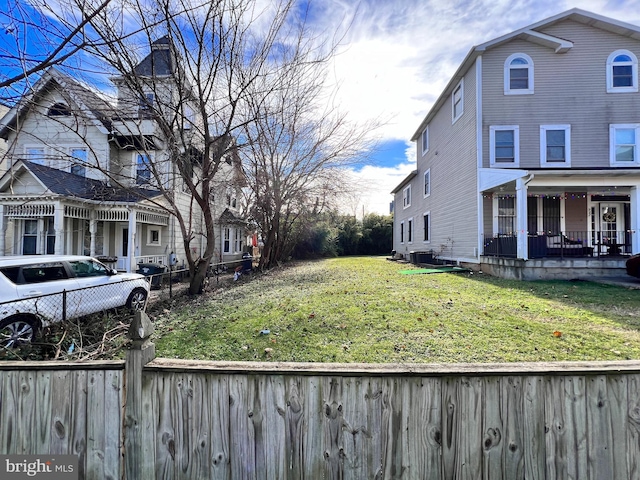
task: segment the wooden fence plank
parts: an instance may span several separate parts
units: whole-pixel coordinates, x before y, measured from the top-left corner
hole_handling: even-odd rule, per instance
[[[417,429],[412,437],[414,440],[410,442],[409,447],[410,458],[412,462],[412,473],[411,478],[420,479],[429,479],[440,480],[442,471],[442,438],[440,416],[442,410],[441,379],[437,378],[420,377],[412,385],[410,396],[412,404],[412,415],[409,428],[413,427]]]
[[[628,474],[628,478],[640,478],[640,375],[635,374],[626,376],[627,382],[627,396],[628,400],[627,409],[626,450],[626,462]]]
[[[232,479],[252,480],[256,479],[255,463],[255,451],[254,447],[255,443],[253,425],[249,418],[250,408],[247,392],[249,380],[247,376],[240,377],[234,376],[230,378],[229,387],[229,400],[230,406],[229,410],[230,448],[230,458],[231,462],[230,466]]]
[[[285,421],[286,425],[285,432],[285,440],[286,478],[304,478],[304,466],[305,437],[304,433],[307,422],[305,422],[305,415],[310,414],[305,408],[304,390],[302,386],[302,379],[299,378],[289,377],[286,381],[284,396],[286,402]],[[309,418],[310,422],[314,418]]]
[[[544,480],[547,478],[545,472],[545,438],[546,434],[545,409],[545,385],[540,376],[523,377],[522,383],[523,393],[523,434],[524,444],[523,448],[524,470],[524,478],[531,480]]]
[[[230,408],[229,375],[214,375],[209,385],[210,389],[210,393],[209,397],[211,402],[210,406],[211,430],[211,474],[213,479],[227,480],[231,478],[230,461],[230,434],[231,430],[230,419]]]
[[[173,478],[176,453],[176,442],[173,424],[172,411],[172,390],[175,374],[170,373],[159,376],[156,386],[157,395],[159,400],[157,413],[157,423],[155,439],[156,444],[155,465],[155,478],[160,479],[168,479]]]
[[[524,478],[524,445],[525,441],[523,435],[523,400],[522,381],[521,377],[515,376],[509,376],[501,378],[502,392],[501,398],[502,402],[501,408],[503,412],[504,437],[503,442],[503,457],[504,461],[503,478],[517,479]]]
[[[482,423],[483,379],[479,377],[463,377],[458,382],[458,404],[462,407],[458,411],[460,418],[458,422],[459,433],[458,454],[456,460],[456,471],[455,478],[461,480],[474,480],[482,477],[482,444],[483,440]]]
[[[343,425],[343,407],[342,403],[343,395],[342,377],[328,377],[323,379],[324,413],[325,418],[323,431],[325,464],[325,477],[329,480],[340,480],[344,478],[343,452],[343,437],[342,433]]]
[[[324,454],[325,450],[324,435],[324,424],[325,420],[324,411],[324,387],[323,380],[318,377],[302,377],[300,384],[300,393],[302,400],[304,414],[303,417],[303,449],[304,469],[303,476],[299,477],[302,480],[312,480],[323,477],[326,462]],[[296,479],[293,475],[291,478]]]
[[[442,405],[441,420],[443,463],[443,480],[452,480],[456,479],[456,467],[458,450],[459,434],[458,426],[459,418],[458,410],[460,407],[458,399],[458,380],[454,377],[448,377],[443,379],[442,390]]]
[[[37,428],[35,424],[36,416],[36,401],[35,372],[25,371],[21,371],[19,377],[17,410],[13,412],[18,422],[18,431],[20,432],[19,453],[24,454],[34,451],[35,446],[33,442],[36,436]]]
[[[506,440],[506,428],[503,421],[503,402],[501,397],[503,393],[503,386],[500,377],[487,377],[484,382],[483,425],[483,435],[482,446],[484,454],[483,463],[483,478],[491,479],[496,478],[505,478],[503,470],[504,440]]]
[[[111,439],[106,439],[105,434],[108,423],[119,419],[107,418],[104,414],[106,397],[104,371],[88,371],[87,394],[87,400],[90,407],[90,411],[87,416],[87,427],[86,470],[85,477],[88,479],[106,479],[108,478],[105,472],[105,453],[108,441],[117,441],[118,437]]]
[[[48,452],[50,447],[50,442],[51,408],[51,383],[52,371],[41,371],[36,373],[36,424],[34,448],[34,452]],[[0,416],[2,414],[0,408]]]

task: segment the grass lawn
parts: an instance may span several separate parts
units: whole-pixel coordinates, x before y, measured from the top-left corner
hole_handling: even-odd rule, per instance
[[[371,363],[426,362],[494,362],[640,359],[640,291],[588,282],[549,281],[529,282],[509,281],[480,274],[448,273],[404,275],[398,272],[412,267],[388,261],[382,257],[348,257],[296,264],[235,283],[184,303],[176,302],[171,309],[155,316],[156,330],[154,338],[157,356],[188,359],[317,362],[367,362]]]

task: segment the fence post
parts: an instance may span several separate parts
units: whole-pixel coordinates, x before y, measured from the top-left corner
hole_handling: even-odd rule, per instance
[[[143,411],[142,384],[143,380],[142,375],[144,365],[155,358],[155,346],[149,339],[155,328],[145,312],[136,312],[129,328],[129,338],[133,341],[126,354],[125,365],[125,397],[123,435],[124,476],[125,480],[135,480],[149,477],[144,474],[149,470],[154,471],[153,458],[144,458],[143,431],[142,419]],[[151,466],[147,465],[151,461]]]

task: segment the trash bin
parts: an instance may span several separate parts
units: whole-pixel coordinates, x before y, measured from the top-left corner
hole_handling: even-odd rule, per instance
[[[243,253],[242,258],[242,268],[243,272],[247,272],[252,270],[252,262],[253,260],[251,254],[247,253]]]
[[[162,281],[162,274],[166,272],[166,266],[161,264],[153,263],[139,263],[138,266],[137,273],[142,274],[146,276],[151,276],[151,288],[160,288]]]

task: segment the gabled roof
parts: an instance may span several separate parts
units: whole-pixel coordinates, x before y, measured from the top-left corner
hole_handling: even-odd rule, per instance
[[[66,97],[69,102],[75,104],[71,106],[73,111],[75,106],[84,116],[94,123],[96,127],[106,134],[111,130],[111,120],[115,115],[115,110],[113,106],[99,95],[70,76],[63,73],[52,66],[34,85],[30,92],[23,97],[20,102],[10,109],[0,121],[0,138],[7,138],[10,131],[15,128],[17,117],[24,117],[32,107],[45,95],[54,89],[59,88],[62,95]]]
[[[62,195],[81,199],[105,202],[123,202],[132,203],[160,196],[160,191],[134,187],[125,188],[123,187],[111,186],[102,181],[81,176],[35,163],[23,160],[18,162],[0,178],[0,188],[2,188],[15,176],[24,170],[29,172],[47,189],[53,194]]]
[[[551,36],[539,31],[563,21],[570,20],[638,40],[640,40],[640,27],[576,8],[574,8],[512,32],[474,47],[469,52],[412,137],[411,141],[416,141],[420,136],[422,132],[449,97],[452,91],[480,55],[485,51],[516,39],[520,39],[541,45],[552,49],[557,53],[564,53],[574,46],[570,41]]]

